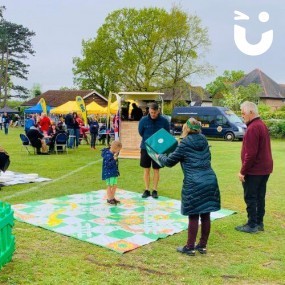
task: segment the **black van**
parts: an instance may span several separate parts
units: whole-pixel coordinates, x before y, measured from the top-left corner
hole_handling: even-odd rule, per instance
[[[246,130],[246,126],[238,116],[234,112],[227,108],[223,107],[196,107],[174,107],[171,118],[171,130],[172,134],[176,135],[180,135],[182,131],[182,125],[186,122],[188,118],[192,117],[196,119],[202,123],[202,132],[205,136],[212,137],[223,138],[226,140],[231,141],[235,139],[239,139],[242,140]]]

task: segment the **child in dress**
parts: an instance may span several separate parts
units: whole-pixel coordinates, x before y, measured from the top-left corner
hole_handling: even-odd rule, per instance
[[[122,146],[121,142],[117,141],[113,141],[110,146],[111,147],[102,149],[102,153],[101,156],[103,157],[102,174],[102,180],[106,180],[107,188],[107,203],[114,205],[115,205],[121,202],[115,198],[115,194],[117,187],[117,177],[119,176],[118,161],[118,156]]]

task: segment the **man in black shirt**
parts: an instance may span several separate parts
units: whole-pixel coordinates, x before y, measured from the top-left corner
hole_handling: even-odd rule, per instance
[[[27,132],[27,136],[29,139],[31,143],[31,145],[37,149],[37,154],[48,154],[47,150],[47,146],[45,141],[44,136],[36,127],[32,126]],[[42,153],[41,151],[42,148]]]
[[[136,103],[132,103],[132,106],[133,108],[131,112],[131,119],[135,121],[139,121],[143,116],[143,112],[141,108],[136,105]]]

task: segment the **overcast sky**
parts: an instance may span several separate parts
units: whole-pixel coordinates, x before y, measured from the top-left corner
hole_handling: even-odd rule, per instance
[[[26,63],[30,64],[28,80],[15,82],[31,89],[34,84],[40,84],[42,92],[64,86],[73,87],[72,59],[81,55],[81,42],[95,37],[98,29],[104,22],[107,15],[115,10],[127,7],[131,8],[158,7],[165,8],[168,12],[174,4],[179,5],[185,12],[198,15],[202,20],[202,25],[208,28],[211,46],[206,58],[209,63],[215,67],[216,72],[213,76],[202,78],[192,78],[192,84],[203,86],[212,81],[226,70],[242,70],[248,73],[257,67],[278,83],[285,83],[285,22],[284,18],[285,6],[284,0],[261,0],[257,1],[239,0],[232,1],[226,0],[124,0],[106,0],[102,1],[92,0],[1,0],[0,4],[6,6],[4,13],[4,19],[24,26],[36,33],[32,41],[33,47],[36,52],[35,56],[30,56]],[[234,41],[234,24],[246,28],[246,39],[251,44],[257,44],[261,39],[261,34],[273,29],[273,41],[269,49],[261,55],[255,56],[247,55],[239,50]],[[249,20],[235,21],[234,16],[235,9],[249,16]],[[267,12],[270,19],[266,22],[261,22],[258,17],[261,12]]]

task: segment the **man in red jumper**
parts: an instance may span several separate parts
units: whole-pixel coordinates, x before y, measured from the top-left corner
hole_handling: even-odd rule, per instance
[[[265,207],[266,185],[270,174],[273,170],[273,163],[271,151],[270,138],[268,130],[266,126],[260,118],[258,114],[258,110],[256,104],[247,101],[241,104],[241,113],[244,121],[247,125],[247,130],[243,140],[241,154],[242,166],[239,175],[239,179],[242,183],[244,191],[244,199],[247,206],[248,222],[244,225],[234,228],[238,231],[249,233],[254,233],[258,231],[264,231],[263,219],[265,212]]]

